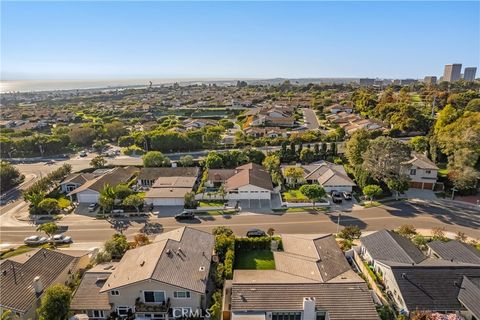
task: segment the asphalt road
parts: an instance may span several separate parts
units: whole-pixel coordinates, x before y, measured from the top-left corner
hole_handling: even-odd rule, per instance
[[[202,217],[194,221],[180,223],[171,218],[152,218],[132,221],[116,220],[116,226],[124,225],[118,229],[130,238],[136,233],[145,232],[153,236],[159,233],[172,230],[185,225],[208,231],[217,226],[227,226],[233,229],[236,234],[242,235],[251,228],[260,228],[264,230],[274,228],[276,233],[335,233],[337,230],[338,212],[328,214],[324,213],[315,214],[303,213],[292,213],[280,215],[264,214],[243,214],[229,217],[217,216]],[[340,220],[340,226],[355,225],[366,231],[372,231],[384,228],[393,229],[403,224],[413,224],[417,229],[444,228],[448,232],[456,232],[461,231],[474,238],[480,239],[480,215],[478,211],[443,207],[429,204],[416,204],[406,202],[393,205],[341,213]],[[103,242],[117,231],[110,222],[77,215],[66,216],[59,224],[64,228],[66,234],[72,236],[75,242]],[[33,225],[27,226],[17,226],[1,227],[0,240],[3,245],[20,244],[26,236],[36,233]]]
[[[319,124],[318,119],[316,115],[314,110],[306,108],[303,108],[302,110],[306,121],[306,125],[309,130],[314,130],[319,129]]]

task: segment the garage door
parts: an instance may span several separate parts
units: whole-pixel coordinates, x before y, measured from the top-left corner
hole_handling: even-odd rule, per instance
[[[155,206],[183,206],[184,204],[184,199],[182,198],[166,198],[158,199],[152,198],[148,198],[145,200],[148,205],[152,204]]]
[[[99,198],[98,194],[88,194],[78,193],[77,195],[77,199],[79,203],[97,203]]]

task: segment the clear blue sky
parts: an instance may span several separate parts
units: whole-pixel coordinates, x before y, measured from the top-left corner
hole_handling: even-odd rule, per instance
[[[63,79],[152,77],[159,78],[197,77],[256,78],[281,77],[422,77],[429,74],[441,75],[444,64],[460,62],[468,66],[479,66],[480,54],[480,2],[227,2],[38,2],[15,2],[1,1],[1,64],[3,80],[22,79]]]

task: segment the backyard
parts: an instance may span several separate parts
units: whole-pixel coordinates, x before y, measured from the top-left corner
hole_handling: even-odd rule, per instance
[[[275,263],[274,259],[273,252],[269,250],[250,250],[236,253],[235,260],[235,269],[249,269],[266,270],[270,270],[275,269]]]

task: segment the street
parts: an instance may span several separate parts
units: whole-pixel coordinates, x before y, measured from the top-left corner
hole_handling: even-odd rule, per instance
[[[194,221],[180,223],[171,218],[160,218],[152,217],[148,219],[123,220],[123,233],[131,238],[136,233],[143,232],[152,235],[186,226],[209,231],[216,226],[227,226],[233,229],[237,235],[243,235],[248,229],[257,228],[265,230],[272,228],[278,233],[335,233],[337,230],[338,212],[313,214],[305,213],[271,214],[253,214],[247,213],[231,216],[202,216]],[[371,231],[384,228],[393,229],[403,224],[412,224],[418,229],[445,228],[445,231],[455,233],[460,231],[476,239],[480,238],[480,217],[479,212],[462,209],[447,208],[429,204],[419,204],[404,202],[400,202],[392,205],[349,212],[341,212],[340,226],[357,225],[364,231]],[[65,230],[65,234],[72,236],[75,242],[90,242],[98,243],[106,240],[117,231],[110,222],[79,215],[70,215],[61,220],[58,224]],[[35,225],[7,226],[2,225],[0,237],[2,246],[21,244],[25,237],[35,233]]]

